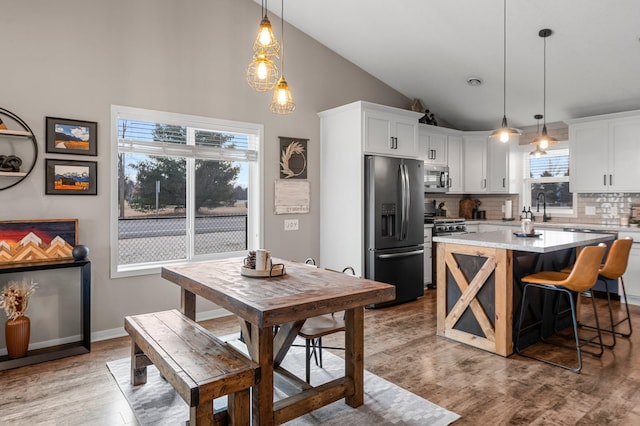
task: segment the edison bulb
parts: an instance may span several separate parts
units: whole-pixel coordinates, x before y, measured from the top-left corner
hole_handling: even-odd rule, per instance
[[[285,105],[287,102],[287,98],[288,98],[286,89],[284,88],[279,88],[278,91],[277,98],[277,102],[281,105]]]
[[[547,137],[543,138],[539,141],[539,145],[541,150],[546,150],[547,147],[548,149],[549,143],[549,142],[547,138],[545,138]]]
[[[261,80],[265,80],[267,77],[268,72],[267,67],[265,61],[261,60],[259,63],[257,70],[257,77]]]
[[[509,140],[509,132],[505,130],[500,133],[500,141],[504,143],[508,142]]]
[[[259,43],[263,46],[267,46],[271,44],[272,43],[271,32],[271,28],[263,25],[260,30],[259,39]]]

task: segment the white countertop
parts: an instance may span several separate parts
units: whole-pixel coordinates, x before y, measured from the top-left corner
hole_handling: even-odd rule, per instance
[[[433,237],[433,242],[438,242],[504,249],[529,252],[544,253],[565,249],[595,244],[613,239],[615,235],[593,233],[567,232],[555,230],[550,230],[536,229],[536,234],[542,234],[538,237],[519,237],[515,236],[512,229],[488,232],[484,232]]]
[[[640,233],[640,227],[637,225],[624,226],[618,225],[610,225],[586,223],[572,223],[554,222],[553,220],[549,222],[534,222],[534,227],[537,229],[556,229],[561,230],[565,228],[600,230],[615,231],[629,233]],[[469,225],[483,224],[513,227],[521,225],[519,220],[506,221],[500,220],[466,220],[465,223]]]

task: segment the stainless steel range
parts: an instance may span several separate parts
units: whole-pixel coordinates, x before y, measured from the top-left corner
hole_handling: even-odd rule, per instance
[[[455,218],[433,217],[425,217],[425,223],[433,223],[434,226],[433,231],[433,236],[440,236],[456,234],[463,234],[467,233],[467,231],[464,218]]]

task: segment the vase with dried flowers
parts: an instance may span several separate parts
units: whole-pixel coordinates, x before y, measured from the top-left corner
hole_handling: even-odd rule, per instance
[[[30,284],[23,280],[22,282],[9,281],[8,285],[5,287],[0,295],[0,307],[4,309],[8,319],[5,325],[5,337],[8,355],[10,359],[24,357],[27,353],[30,335],[30,320],[25,314],[28,307],[29,298],[36,290],[37,284],[32,281]]]

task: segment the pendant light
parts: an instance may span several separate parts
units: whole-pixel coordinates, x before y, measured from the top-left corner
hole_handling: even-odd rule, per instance
[[[283,8],[284,0],[282,0],[281,3],[282,40],[281,61],[281,67],[282,73],[274,92],[272,101],[270,107],[271,112],[278,114],[285,114],[293,112],[295,110],[295,106],[290,89],[284,77],[284,10]]]
[[[559,141],[554,137],[548,136],[547,132],[546,121],[546,39],[552,34],[552,30],[548,29],[543,29],[539,31],[539,36],[543,38],[544,42],[543,59],[543,124],[542,133],[537,137],[536,137],[532,143],[536,145],[542,150],[546,150],[549,146],[557,143]]]
[[[280,45],[273,32],[272,27],[267,15],[268,7],[268,0],[266,0],[262,5],[262,12],[264,15],[260,23],[258,34],[253,46],[254,52],[256,55],[263,54],[270,58],[272,57],[279,58]]]
[[[500,128],[495,130],[491,133],[491,138],[498,138],[501,142],[505,143],[509,141],[510,137],[522,135],[521,131],[515,128],[510,128],[508,125],[506,115],[506,0],[504,0],[503,25],[503,116]]]
[[[264,12],[264,17],[261,22],[259,32],[253,47],[254,51],[254,57],[247,70],[246,79],[250,87],[259,92],[272,90],[278,82],[279,72],[276,64],[269,58],[272,57],[278,58],[280,46],[272,31],[271,25],[268,19],[265,6],[263,2],[261,17]]]
[[[530,152],[529,156],[530,155],[536,158],[538,158],[542,156],[547,154],[545,150],[541,148],[541,146],[540,145],[536,145],[536,147],[534,151]],[[536,134],[539,134],[540,129],[539,126],[539,120],[543,118],[543,114],[537,114],[533,117],[537,120],[537,130]]]

